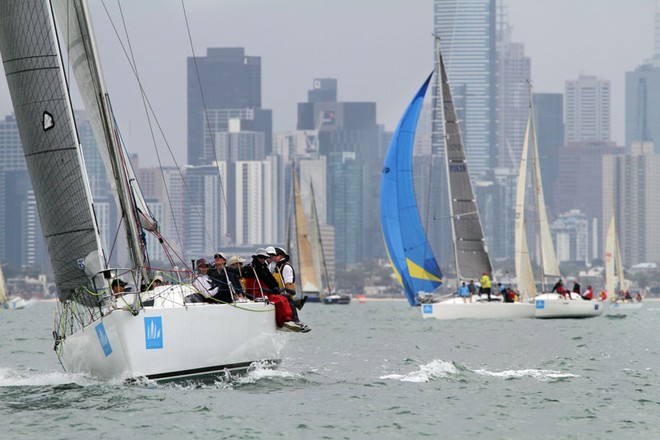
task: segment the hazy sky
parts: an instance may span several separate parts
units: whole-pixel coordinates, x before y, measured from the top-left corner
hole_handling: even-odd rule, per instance
[[[262,57],[262,106],[273,110],[274,130],[283,131],[295,128],[297,103],[306,101],[314,77],[333,77],[338,79],[339,101],[377,101],[378,122],[392,129],[417,88],[433,67],[433,0],[186,0],[185,4],[196,56],[205,55],[207,47],[245,47],[247,55]],[[536,92],[564,92],[564,80],[577,78],[581,73],[612,81],[613,140],[621,144],[624,137],[624,75],[653,54],[655,0],[506,0],[514,40],[525,44],[526,54],[532,58],[532,78]],[[186,126],[186,58],[192,55],[180,0],[124,1],[121,5],[143,85],[155,109],[178,161],[185,162]],[[103,69],[117,118],[130,151],[140,153],[141,165],[153,164],[153,146],[136,86],[105,11],[106,7],[125,41],[116,0],[90,0]],[[13,112],[5,82],[0,82],[0,117]]]

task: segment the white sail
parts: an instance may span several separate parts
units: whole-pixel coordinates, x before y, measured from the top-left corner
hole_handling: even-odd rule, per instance
[[[0,267],[0,304],[3,304],[7,302],[7,298],[8,296],[7,292],[7,288],[2,267]]]
[[[616,234],[615,219],[612,215],[606,238],[605,249],[605,285],[606,291],[611,301],[616,299],[614,274],[616,255]]]
[[[450,200],[450,213],[452,220],[453,241],[455,254],[458,280],[479,279],[484,272],[492,274],[492,266],[488,252],[479,213],[468,170],[468,166],[457,117],[442,56],[438,47],[437,53],[440,79],[441,83],[441,98],[443,103],[444,139],[446,162]]]
[[[306,215],[304,211],[301,197],[299,184],[295,172],[295,167],[292,167],[293,171],[292,177],[293,183],[294,209],[294,223],[297,251],[298,264],[300,269],[298,274],[299,280],[297,283],[300,287],[301,291],[313,291],[320,292],[321,284],[319,277],[319,272],[315,269],[313,246]]]
[[[532,170],[534,178],[535,195],[538,225],[539,242],[541,259],[542,281],[545,282],[545,277],[549,276],[554,277],[560,277],[559,263],[553,246],[547,215],[544,197],[541,172],[540,168],[538,147],[534,125],[534,117],[533,104],[530,104],[530,121],[531,125],[532,163]]]
[[[515,270],[518,289],[520,293],[529,297],[536,296],[537,292],[528,249],[525,220],[525,205],[527,178],[527,161],[531,132],[533,130],[532,113],[530,107],[530,115],[528,121],[524,140],[517,184],[515,212],[514,244],[515,256]]]

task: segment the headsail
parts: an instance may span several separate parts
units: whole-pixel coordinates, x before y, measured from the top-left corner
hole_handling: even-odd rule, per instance
[[[492,266],[487,249],[485,238],[476,201],[469,174],[465,151],[461,137],[458,121],[438,40],[436,40],[438,47],[437,53],[442,87],[444,134],[446,160],[450,199],[450,212],[451,212],[457,275],[458,280],[479,279],[484,272],[492,274]]]
[[[615,273],[616,245],[616,232],[615,219],[613,214],[607,233],[605,247],[605,277],[606,291],[612,301],[616,299],[614,273]]]
[[[54,21],[48,2],[41,0],[11,0],[3,2],[0,12],[0,49],[26,160],[39,210],[40,217],[60,300],[65,301],[72,298],[79,301],[96,303],[98,299],[95,295],[75,295],[76,291],[93,288],[91,278],[105,265],[93,210],[91,193],[85,171],[60,53],[55,32]]]
[[[385,160],[382,172],[380,191],[381,226],[388,254],[408,300],[411,305],[418,304],[417,294],[421,291],[430,293],[442,284],[442,275],[429,244],[419,216],[415,195],[412,171],[414,138],[419,114],[431,78],[430,74],[404,113],[393,135]]]
[[[536,296],[537,292],[528,249],[526,225],[525,220],[525,209],[527,166],[527,161],[531,132],[533,129],[533,113],[530,101],[530,111],[522,151],[522,156],[519,169],[519,174],[517,182],[517,187],[515,211],[514,248],[515,256],[515,270],[517,281],[517,286],[520,293],[529,296]]]

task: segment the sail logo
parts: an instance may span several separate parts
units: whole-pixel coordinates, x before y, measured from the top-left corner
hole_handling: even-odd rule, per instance
[[[103,322],[100,322],[95,328],[96,333],[101,346],[106,357],[110,355],[112,352],[111,344],[110,344]]]
[[[162,317],[158,316],[156,317],[145,317],[144,319],[145,335],[146,349],[163,349],[163,340]]]
[[[431,304],[423,304],[423,314],[429,314],[433,313],[433,305]]]

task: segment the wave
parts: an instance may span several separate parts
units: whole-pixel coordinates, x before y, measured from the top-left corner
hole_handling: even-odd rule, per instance
[[[38,386],[53,386],[73,384],[82,385],[95,385],[101,383],[83,374],[71,374],[63,372],[44,372],[28,369],[23,371],[7,368],[0,368],[0,388],[5,387]]]
[[[559,371],[551,370],[530,369],[512,370],[508,370],[497,372],[490,371],[482,369],[474,370],[474,373],[486,376],[498,377],[505,379],[516,379],[528,377],[541,381],[558,380],[578,377],[580,376],[569,373],[563,373]]]
[[[413,371],[405,374],[391,374],[380,376],[380,379],[388,379],[397,380],[405,382],[429,382],[433,380],[456,376],[459,372],[458,368],[453,363],[441,360],[434,360],[426,364],[421,365],[417,371]]]

